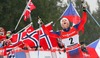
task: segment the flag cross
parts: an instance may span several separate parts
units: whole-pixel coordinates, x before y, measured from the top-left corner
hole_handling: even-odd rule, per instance
[[[48,36],[45,34],[41,35],[40,38],[43,38],[43,36],[48,44],[48,46],[51,50],[52,46],[52,45],[50,41]]]
[[[22,34],[20,32],[18,35],[17,41],[13,43],[12,44],[12,45],[17,44],[20,40],[21,42],[21,38]]]
[[[24,40],[28,38],[34,42],[37,47],[39,45],[38,40],[37,41],[35,37],[31,37],[33,36],[38,33],[35,31],[33,31],[33,32],[29,34],[27,33],[25,37],[21,39]]]

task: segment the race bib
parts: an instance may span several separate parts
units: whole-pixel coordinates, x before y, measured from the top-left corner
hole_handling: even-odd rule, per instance
[[[62,39],[63,44],[64,42],[65,48],[76,45],[77,44],[79,44],[79,35],[77,34],[69,38]]]

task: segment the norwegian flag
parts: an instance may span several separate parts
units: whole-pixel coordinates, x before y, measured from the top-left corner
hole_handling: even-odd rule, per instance
[[[39,45],[38,44],[38,39],[37,41],[38,37],[38,34],[34,29],[32,25],[30,25],[30,26],[23,31],[24,32],[13,34],[12,37],[10,39],[12,43],[12,44],[18,46],[16,45],[20,43],[18,42],[24,42],[25,44],[30,46],[30,47]]]
[[[27,45],[31,47],[38,46],[39,45],[38,40],[38,36],[39,38],[37,31],[36,32],[32,26],[30,26],[26,29],[25,29],[22,39],[23,42]],[[26,31],[26,35],[25,33]]]
[[[41,30],[42,34],[40,36],[40,45],[45,49],[51,49],[52,47],[52,46],[49,36],[45,34],[45,33],[41,27]]]
[[[33,32],[25,34],[27,35],[23,37],[22,40],[25,44],[31,47],[34,47],[39,45],[38,41],[38,37],[39,37],[37,32],[34,30]]]
[[[34,29],[32,25],[29,26],[29,27],[24,30],[24,32],[30,33],[30,32],[34,31]]]
[[[13,34],[10,39],[12,43],[13,44],[17,44],[21,39],[22,33],[15,33],[17,34]]]
[[[35,9],[36,8],[34,4],[30,1],[29,2],[25,11],[24,16],[24,21],[26,21],[30,16],[31,11]]]
[[[51,49],[53,47],[59,46],[57,45],[57,41],[56,38],[51,37],[44,32],[51,32],[52,30],[52,25],[50,24],[46,24],[48,25],[43,25],[38,32],[39,32],[40,38],[39,36],[40,41],[40,45],[41,47],[42,45],[43,49]],[[52,36],[52,35],[51,34],[51,36]]]

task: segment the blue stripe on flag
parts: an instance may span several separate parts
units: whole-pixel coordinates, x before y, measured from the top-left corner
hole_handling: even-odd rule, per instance
[[[88,45],[89,47],[96,48],[97,45],[100,39],[98,40],[97,40]]]
[[[71,2],[68,8],[64,14],[63,16],[73,15],[73,16],[77,15],[75,16],[79,16],[79,15],[74,7],[72,3]]]
[[[69,52],[71,56],[74,55],[78,55],[79,53],[78,49],[75,49]]]

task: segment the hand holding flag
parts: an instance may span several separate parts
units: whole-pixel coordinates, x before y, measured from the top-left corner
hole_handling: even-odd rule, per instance
[[[38,24],[40,25],[44,24],[43,23],[40,17],[38,15]]]
[[[15,28],[15,30],[16,30],[23,16],[24,16],[24,20],[26,21],[30,16],[31,11],[36,8],[32,2],[30,1],[32,0],[29,0],[29,1],[26,6],[18,22]]]

